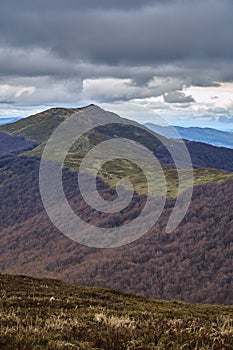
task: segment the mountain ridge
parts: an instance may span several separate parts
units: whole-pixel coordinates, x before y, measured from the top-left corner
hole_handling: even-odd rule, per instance
[[[219,147],[229,148],[233,149],[233,133],[231,132],[223,131],[211,128],[190,127],[186,128],[187,127],[173,126],[162,126],[152,123],[145,123],[144,125],[153,131],[156,132],[165,137],[177,139],[185,139],[190,141],[206,143],[214,146]],[[177,134],[174,133],[174,128],[177,132]]]
[[[80,140],[81,150],[77,142],[73,149],[76,157],[70,156],[67,160],[67,166],[72,168],[72,163],[76,164],[79,158],[78,152],[82,156],[93,146],[104,140],[120,136],[132,139],[137,142],[141,142],[152,151],[161,163],[165,166],[174,167],[172,160],[164,146],[165,143],[171,144],[171,140],[167,140],[145,127],[131,120],[128,126],[121,125],[122,118],[116,114],[102,110],[101,108],[95,105],[90,105],[80,108],[52,108],[31,116],[19,120],[14,123],[0,126],[0,132],[11,135],[23,137],[27,140],[40,143],[32,150],[25,154],[41,156],[44,147],[48,139],[57,126],[63,121],[74,113],[92,109],[96,110],[99,116],[103,113],[110,113],[112,120],[117,122],[119,126],[114,125],[104,126],[99,126],[94,133],[87,133],[84,139]],[[198,143],[189,141],[185,141],[186,146],[191,155],[195,168],[213,168],[228,171],[233,171],[233,150],[210,146],[204,143]],[[173,140],[174,145],[180,146],[179,140]],[[205,159],[209,161],[205,165]],[[0,146],[1,144],[1,136],[0,138]]]

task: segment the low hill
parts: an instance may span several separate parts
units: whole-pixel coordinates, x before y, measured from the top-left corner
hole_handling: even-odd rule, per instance
[[[165,350],[170,349],[174,350],[183,349],[228,350],[232,349],[232,340],[233,330],[232,326],[233,308],[226,306],[194,305],[182,303],[151,300],[137,296],[112,290],[74,286],[65,284],[59,281],[47,279],[38,279],[22,276],[0,275],[0,346],[1,350],[21,349],[56,350],[60,349],[101,350]]]
[[[231,132],[222,131],[210,128],[206,128],[192,127],[187,128],[178,126],[171,127],[169,126],[162,126],[151,123],[145,123],[144,125],[153,131],[165,137],[170,138],[179,138],[186,139],[191,141],[200,142],[208,144],[219,147],[233,148],[233,133]],[[179,135],[174,135],[174,127]]]

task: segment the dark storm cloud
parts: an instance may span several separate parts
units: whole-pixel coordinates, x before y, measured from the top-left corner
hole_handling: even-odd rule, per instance
[[[125,63],[130,64],[153,64],[157,62],[174,62],[174,60],[188,60],[194,57],[197,61],[208,58],[214,61],[221,58],[231,59],[233,54],[233,47],[231,43],[233,28],[232,14],[233,10],[233,2],[225,0],[221,1],[213,0],[190,2],[192,1],[155,1],[141,2],[140,7],[137,1],[115,2],[115,6],[111,5],[112,1],[81,1],[42,1],[38,2],[14,0],[1,5],[0,26],[2,43],[21,47],[25,46],[32,47],[37,46],[51,49],[62,56],[75,59],[81,58],[96,62],[111,64]]]
[[[160,4],[173,3],[177,1],[171,0],[118,0],[114,1],[106,0],[42,0],[38,1],[22,0],[9,0],[2,5],[1,4],[2,9],[6,11],[24,10],[27,9],[31,11],[41,11],[43,14],[45,11],[63,11],[64,9],[79,10],[101,9],[104,10],[112,9],[117,10],[123,10],[140,9],[146,6],[152,6]]]
[[[232,43],[233,23],[232,19],[233,7],[233,0],[199,0],[195,1],[187,0],[120,0],[116,1],[106,0],[42,0],[38,1],[26,0],[9,0],[1,3],[0,8],[0,69],[1,81],[5,77],[17,77],[21,78],[43,76],[58,80],[67,79],[84,81],[85,79],[109,77],[131,79],[133,88],[136,92],[134,83],[146,90],[138,95],[152,94],[155,89],[148,88],[148,84],[155,77],[171,77],[183,81],[184,86],[194,85],[205,86],[216,84],[216,81],[233,81],[233,47]],[[174,85],[171,91],[175,91],[179,88]]]

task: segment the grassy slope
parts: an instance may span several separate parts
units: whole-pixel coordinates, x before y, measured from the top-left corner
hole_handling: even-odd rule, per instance
[[[56,108],[52,108],[43,112],[19,120],[13,123],[0,126],[0,131],[5,132],[10,134],[23,136],[28,139],[36,141],[43,143],[48,139],[52,132],[63,120],[71,115],[75,110],[75,109]]]
[[[0,346],[1,350],[16,349],[81,349],[85,350],[94,349],[118,350],[189,349],[207,350],[232,349],[233,321],[233,307],[224,306],[194,305],[183,303],[150,300],[145,298],[115,291],[94,288],[71,286],[55,280],[39,279],[21,276],[0,275]]]
[[[26,155],[35,155],[40,156],[49,137],[56,127],[63,121],[74,113],[80,111],[80,109],[53,108],[37,114],[20,120],[14,123],[0,126],[0,131],[15,135],[19,135],[34,141],[40,142],[40,145],[31,151],[25,152]],[[153,152],[159,143],[158,139],[140,128],[139,135],[137,130],[130,126],[124,127],[116,127],[115,125],[110,127],[101,127],[93,133],[85,135],[77,142],[73,146],[67,156],[64,165],[72,170],[77,170],[83,157],[93,146],[114,136],[119,136],[129,138],[141,142]],[[144,175],[128,162],[124,161],[114,162],[114,167],[112,163],[107,164],[99,174],[111,187],[114,187],[120,178],[128,177],[134,183],[136,191],[140,194],[147,194],[147,186]],[[232,173],[215,169],[199,169],[194,171],[194,185],[223,182],[233,177]],[[177,194],[177,174],[175,170],[171,169],[165,169],[165,173],[167,181],[167,193],[170,198],[175,198]],[[159,184],[154,190],[156,192],[159,188]]]

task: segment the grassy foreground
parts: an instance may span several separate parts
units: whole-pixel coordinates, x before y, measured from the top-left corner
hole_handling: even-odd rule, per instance
[[[209,350],[232,349],[233,343],[233,307],[202,305],[194,305],[183,303],[164,301],[155,301],[125,293],[97,288],[80,287],[68,285],[56,280],[38,279],[22,276],[0,275],[0,349],[4,350],[9,349],[19,350],[34,349],[79,349],[86,350],[93,349],[120,350],[187,349]]]

